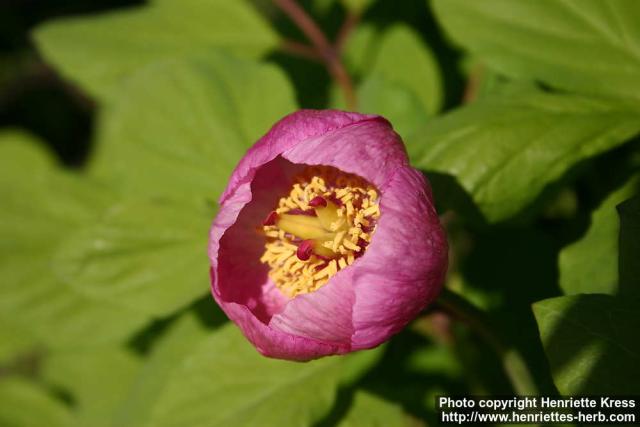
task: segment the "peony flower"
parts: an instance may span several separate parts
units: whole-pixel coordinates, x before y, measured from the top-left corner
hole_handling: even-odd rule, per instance
[[[345,112],[302,110],[283,118],[247,152],[235,169],[220,199],[220,207],[210,233],[209,251],[213,296],[229,318],[237,324],[251,343],[265,356],[293,360],[305,360],[377,346],[398,332],[436,297],[441,287],[447,264],[447,242],[434,207],[429,186],[422,174],[410,167],[402,141],[383,117]]]

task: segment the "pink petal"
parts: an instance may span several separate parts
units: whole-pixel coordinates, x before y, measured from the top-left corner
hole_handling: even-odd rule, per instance
[[[215,299],[232,321],[239,325],[244,335],[256,348],[262,354],[269,357],[292,360],[305,361],[328,355],[345,353],[349,351],[348,347],[320,342],[320,341],[293,335],[271,328],[256,318],[246,306],[240,304],[227,302],[214,292]]]
[[[354,273],[355,299],[353,310],[353,320],[355,332],[352,338],[352,349],[358,349],[374,347],[398,332],[438,295],[446,272],[448,252],[446,238],[431,200],[431,192],[422,174],[411,168],[400,168],[386,188],[380,202],[381,216],[375,233],[365,255],[359,261]]]
[[[220,198],[220,204],[224,203],[233,191],[243,183],[253,179],[253,174],[258,167],[272,160],[286,150],[307,140],[334,130],[357,123],[369,121],[377,121],[389,124],[381,116],[365,115],[334,110],[300,110],[287,116],[274,125],[271,130],[249,149],[233,172],[228,185]]]
[[[268,267],[259,260],[264,251],[264,237],[261,233],[260,225],[266,214],[272,210],[281,195],[289,190],[292,177],[300,168],[281,158],[278,158],[259,169],[253,181],[248,181],[237,188],[220,208],[212,227],[210,234],[209,255],[215,275],[212,286],[222,300],[246,305],[263,323],[268,323],[273,313],[280,311],[287,300],[267,278]]]
[[[350,347],[351,337],[353,333],[352,312],[355,297],[352,285],[353,268],[347,268],[339,272],[330,279],[329,283],[312,293],[300,295],[289,301],[282,312],[273,316],[269,325],[270,326],[281,331],[297,335],[343,346]]]
[[[343,171],[361,176],[380,189],[384,187],[397,168],[408,165],[408,159],[403,144],[388,122],[380,120],[370,120],[356,123],[307,139],[304,144],[299,144],[292,147],[283,152],[282,156],[294,163],[301,164],[333,166]]]

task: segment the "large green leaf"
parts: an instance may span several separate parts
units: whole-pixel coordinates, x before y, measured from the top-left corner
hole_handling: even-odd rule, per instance
[[[310,425],[324,415],[331,407],[340,378],[344,358],[336,357],[325,358],[303,364],[269,359],[258,354],[240,333],[235,325],[230,324],[215,333],[196,346],[173,373],[166,388],[155,406],[149,425],[157,427],[189,425],[195,427],[215,426],[296,425]]]
[[[534,303],[533,308],[546,354],[551,368],[555,383],[561,393],[565,395],[631,395],[640,393],[640,341],[637,336],[640,323],[639,299],[615,297],[604,295],[581,295],[555,298]]]
[[[439,110],[442,100],[442,85],[439,68],[434,56],[425,44],[420,40],[420,36],[408,26],[398,24],[387,30],[380,39],[377,54],[371,71],[372,75],[380,75],[391,82],[407,88],[420,100],[423,108],[427,113],[432,114]]]
[[[136,311],[122,309],[115,305],[83,297],[55,276],[52,266],[53,253],[71,231],[86,224],[95,223],[111,199],[107,191],[72,174],[56,169],[52,159],[39,143],[27,135],[18,133],[2,133],[0,137],[0,197],[3,201],[3,208],[0,212],[0,275],[2,279],[0,286],[0,322],[9,324],[16,328],[14,333],[27,336],[53,347],[76,346],[87,346],[122,340],[146,322],[148,318]]]
[[[74,403],[74,425],[81,427],[89,426],[94,427],[112,427],[114,410],[123,400],[140,365],[140,357],[127,348],[114,347],[99,347],[91,350],[55,353],[47,356],[43,363],[42,372],[47,381],[67,392],[72,396]]]
[[[580,161],[620,145],[640,130],[639,114],[627,105],[604,100],[565,95],[556,95],[528,90],[508,91],[498,97],[484,99],[430,122],[406,142],[413,164],[420,168],[454,176],[490,221],[503,220],[520,211],[538,195],[546,185],[561,177],[569,168]]]
[[[432,53],[415,32],[406,25],[396,25],[381,34],[368,24],[358,29],[345,46],[344,59],[351,72],[361,76],[362,80],[357,89],[359,111],[364,113],[379,114],[390,120],[396,131],[406,139],[432,115],[438,111],[442,102],[442,85],[439,68]],[[331,94],[333,107],[342,109],[346,108],[342,95],[335,84]]]
[[[583,238],[560,251],[559,261],[560,285],[565,294],[593,293],[616,294],[618,289],[618,247],[619,221],[616,206],[633,194],[637,184],[636,178],[623,187],[612,193],[593,213],[590,227]]]
[[[124,394],[121,404],[115,413],[114,424],[120,427],[139,427],[145,425],[159,397],[163,392],[172,374],[184,361],[197,345],[201,341],[206,338],[209,332],[192,312],[187,312],[172,324],[167,332],[157,342],[133,381],[131,388]]]
[[[34,427],[38,426],[57,427],[67,427],[72,425],[72,419],[68,408],[42,388],[26,380],[17,378],[0,379],[0,424],[4,427]]]
[[[165,61],[148,67],[127,81],[111,108],[107,108],[100,124],[101,130],[96,162],[92,165],[96,174],[109,180],[126,193],[146,197],[152,194],[168,194],[173,197],[215,201],[225,185],[230,172],[247,149],[279,119],[296,108],[293,91],[283,74],[274,67],[234,59],[217,53],[206,59],[187,61]]]
[[[154,348],[149,360],[140,372],[135,384],[118,413],[117,424],[124,426],[180,426],[187,425],[192,427],[272,425],[276,426],[311,425],[323,417],[330,410],[338,385],[346,378],[353,378],[353,371],[367,368],[354,357],[331,357],[307,363],[289,362],[264,358],[252,347],[232,323],[211,332],[189,313],[177,322]]]
[[[44,24],[35,30],[34,36],[38,46],[45,58],[58,68],[64,75],[77,82],[92,94],[101,97],[107,97],[117,92],[118,82],[141,66],[158,60],[208,52],[213,48],[226,48],[237,54],[253,57],[262,56],[276,45],[278,37],[245,0],[183,0],[179,1],[157,1],[145,6],[91,16],[65,19]]]
[[[357,391],[354,396],[352,404],[348,412],[338,425],[340,427],[398,427],[415,425],[403,411],[401,407],[365,391]]]
[[[215,201],[225,186],[230,172],[244,153],[274,122],[295,108],[293,94],[286,80],[277,69],[231,58],[219,54],[204,60],[182,61],[172,60],[153,65],[139,72],[124,85],[124,91],[105,112],[97,158],[91,169],[96,177],[112,184],[129,198],[112,206],[95,224],[77,230],[67,240],[56,258],[56,270],[62,279],[72,284],[76,290],[99,300],[108,301],[154,315],[167,315],[209,292],[209,284],[206,250],[208,230],[215,213]]]
[[[556,87],[592,94],[612,95],[640,100],[640,28],[637,24],[640,20],[640,3],[635,0],[548,0],[526,1],[496,0],[475,1],[457,0],[435,0],[433,4],[439,20],[454,39],[497,70],[512,77],[542,81]]]
[[[108,301],[139,312],[159,316],[170,314],[209,292],[209,263],[206,252],[208,230],[215,211],[210,206],[157,200],[124,201],[114,205],[94,224],[80,229],[69,236],[58,250],[55,259],[55,271],[63,281],[70,284],[76,291],[96,300]]]

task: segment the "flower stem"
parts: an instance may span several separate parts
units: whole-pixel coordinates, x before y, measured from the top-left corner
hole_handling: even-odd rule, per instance
[[[465,323],[479,334],[496,353],[501,360],[505,372],[510,380],[514,390],[519,395],[537,395],[538,391],[528,367],[519,352],[514,348],[507,345],[491,326],[485,313],[483,312],[470,302],[460,295],[446,288],[444,288],[436,303],[456,318]]]
[[[332,77],[341,88],[345,97],[347,108],[351,110],[355,110],[357,105],[355,93],[352,81],[344,66],[336,49],[329,41],[323,32],[314,21],[298,3],[294,0],[273,0],[274,4],[280,8],[298,27],[306,36],[319,54]]]

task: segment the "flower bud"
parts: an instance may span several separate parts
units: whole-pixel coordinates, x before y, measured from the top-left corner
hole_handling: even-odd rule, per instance
[[[220,201],[220,208],[210,233],[209,251],[213,296],[223,310],[262,354],[271,357],[294,360],[305,360],[377,346],[399,331],[436,297],[441,287],[447,266],[447,241],[434,207],[430,187],[421,173],[410,167],[401,139],[383,117],[335,111],[301,110],[282,119],[246,153],[234,171]]]

